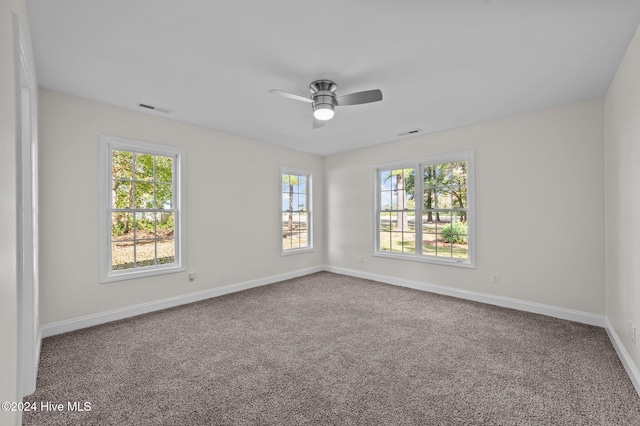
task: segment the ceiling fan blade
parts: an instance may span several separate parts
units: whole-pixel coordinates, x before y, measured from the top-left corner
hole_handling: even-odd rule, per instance
[[[322,127],[325,125],[325,121],[321,120],[319,120],[314,117],[313,124],[313,129],[320,128],[318,127]]]
[[[313,103],[313,100],[309,98],[306,98],[302,96],[290,93],[275,89],[270,89],[269,93],[278,95],[292,99],[309,103]]]
[[[338,106],[349,105],[354,105],[363,104],[380,101],[383,99],[382,92],[376,88],[375,90],[371,90],[353,93],[338,97],[337,102]]]

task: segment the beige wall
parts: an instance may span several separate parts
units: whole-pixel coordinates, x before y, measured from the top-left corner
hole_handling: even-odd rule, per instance
[[[609,89],[605,98],[605,207],[606,263],[606,313],[609,320],[635,364],[636,369],[640,371],[640,348],[632,344],[629,333],[629,321],[633,322],[638,328],[636,337],[640,338],[640,247],[639,243],[640,239],[640,33],[636,33]]]
[[[119,108],[45,90],[40,91],[40,196],[41,264],[40,317],[43,325],[209,289],[322,265],[323,257],[322,235],[323,161],[321,157],[253,141],[140,112]],[[187,268],[197,274],[195,282],[189,282],[187,272],[104,284],[99,283],[99,134],[106,134],[184,148],[186,152],[187,176]],[[315,252],[280,257],[279,211],[280,207],[280,166],[308,169],[314,173]]]
[[[604,220],[603,173],[603,101],[598,99],[410,139],[328,157],[325,160],[326,226],[327,263],[333,266],[431,284],[507,297],[600,315],[604,315],[604,240],[602,226]],[[474,148],[476,159],[476,269],[471,269],[376,257],[371,256],[373,249],[373,166],[385,163]],[[490,273],[501,273],[501,285],[490,284]],[[358,259],[361,254],[366,258],[362,265]]]

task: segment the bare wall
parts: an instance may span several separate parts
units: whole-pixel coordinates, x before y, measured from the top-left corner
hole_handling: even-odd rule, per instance
[[[604,240],[602,226],[604,220],[603,99],[559,107],[439,133],[420,136],[392,143],[332,156],[325,158],[326,227],[326,256],[328,265],[370,273],[512,298],[600,315],[604,315]],[[476,269],[471,269],[376,257],[371,255],[373,251],[374,165],[469,149],[476,150]],[[490,284],[490,273],[501,273],[501,285]],[[364,255],[364,264],[359,263],[359,255]]]
[[[41,89],[40,106],[41,164],[40,168],[41,290],[41,326],[53,323],[195,292],[322,265],[324,251],[322,245],[323,226],[322,207],[323,158],[301,152],[261,143],[140,112],[120,108]],[[197,274],[195,282],[189,282],[187,272],[104,284],[99,283],[99,134],[105,134],[180,147],[186,149],[187,185],[187,268]],[[306,169],[314,172],[315,252],[280,257],[280,221],[280,166]]]
[[[635,364],[636,370],[640,370],[640,347],[631,342],[629,320],[636,325],[636,336],[640,340],[640,267],[640,177],[640,33],[636,33],[605,97],[605,195],[606,275],[606,316]]]

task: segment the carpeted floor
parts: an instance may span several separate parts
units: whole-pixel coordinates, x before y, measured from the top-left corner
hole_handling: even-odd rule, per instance
[[[36,392],[24,400],[38,405],[37,411],[24,414],[24,425],[325,425],[640,425],[640,400],[613,349],[605,331],[600,328],[324,272],[292,280],[45,339],[43,344]],[[68,402],[90,403],[90,411],[69,411]],[[63,411],[47,411],[40,408],[48,402],[64,404]]]

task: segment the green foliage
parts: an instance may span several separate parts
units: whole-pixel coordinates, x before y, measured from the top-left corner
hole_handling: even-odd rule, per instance
[[[128,214],[119,213],[119,214],[114,215],[114,219],[112,223],[112,236],[120,236],[124,235],[130,231],[133,227],[133,223],[132,216]]]
[[[135,229],[139,231],[154,233],[154,214],[155,216],[155,230],[159,237],[165,236],[173,233],[175,224],[173,214],[167,213],[150,213],[136,219],[135,224]],[[119,213],[114,216],[112,224],[112,237],[122,236],[133,232],[134,224],[133,215],[129,213]],[[129,238],[133,238],[131,235]]]
[[[443,242],[450,243],[462,244],[467,242],[467,238],[468,228],[467,224],[462,222],[455,222],[452,224],[448,224],[443,227],[440,234]]]
[[[114,150],[112,154],[113,207],[122,209],[127,208],[154,209],[171,208],[173,199],[173,158],[140,153]]]

